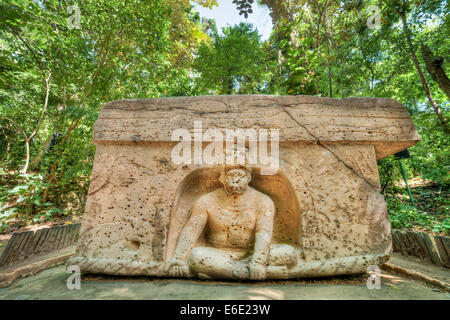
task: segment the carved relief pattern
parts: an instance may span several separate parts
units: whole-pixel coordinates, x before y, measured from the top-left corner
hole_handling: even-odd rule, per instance
[[[96,124],[97,150],[77,253],[68,263],[79,265],[85,272],[133,275],[274,279],[321,276],[364,272],[368,265],[380,264],[387,260],[391,249],[390,228],[385,201],[379,191],[379,181],[376,159],[415,142],[418,137],[404,107],[387,99],[347,100],[348,106],[337,100],[296,97],[243,96],[235,97],[181,98],[114,102],[104,107]],[[260,176],[257,165],[253,170],[249,187],[256,201],[250,207],[259,210],[267,203],[274,208],[269,224],[263,224],[271,238],[265,242],[257,240],[257,228],[249,234],[238,230],[253,229],[259,220],[221,221],[223,213],[208,213],[206,220],[194,220],[204,226],[196,230],[200,233],[183,255],[184,263],[175,263],[176,268],[170,268],[171,259],[177,256],[177,251],[197,207],[203,203],[206,195],[217,195],[223,187],[219,180],[222,168],[203,165],[173,165],[170,156],[174,143],[167,140],[167,131],[178,126],[169,122],[189,125],[197,116],[204,120],[205,127],[238,128],[273,127],[282,129],[280,149],[280,170],[276,175]],[[400,121],[391,127],[393,134],[377,126],[377,122]],[[221,246],[212,245],[214,228],[219,228],[215,236],[224,247],[231,245],[231,251],[221,251]],[[199,263],[213,258],[234,267],[220,271],[217,262]],[[336,121],[325,113],[340,109],[342,113]],[[264,254],[258,256],[257,242],[266,243]],[[225,241],[219,229],[223,225],[231,238]],[[221,212],[218,208],[207,204],[205,210]],[[242,215],[245,209],[226,207]],[[246,250],[233,252],[233,245]],[[321,128],[318,113],[326,123]],[[396,143],[384,143],[389,137]],[[264,270],[258,268],[258,263],[262,263]],[[365,116],[367,125],[361,124]],[[247,236],[256,237],[250,241]]]

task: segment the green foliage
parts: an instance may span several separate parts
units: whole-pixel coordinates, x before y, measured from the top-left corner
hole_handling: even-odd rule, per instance
[[[202,43],[198,50],[197,57],[194,62],[194,69],[199,75],[198,81],[199,91],[202,94],[263,93],[270,72],[266,65],[266,55],[258,33],[251,24],[240,23],[239,25],[222,28],[223,36],[216,31],[212,32],[212,41],[208,43]]]
[[[192,83],[188,81],[193,55],[200,43],[208,39],[189,3],[183,0],[134,0],[125,2],[117,0],[106,1],[80,0],[74,3],[52,0],[36,1],[30,0],[0,1],[0,162],[4,175],[12,179],[11,183],[1,185],[0,196],[2,203],[2,229],[7,221],[35,221],[64,215],[71,210],[81,212],[84,205],[95,149],[92,143],[92,130],[102,104],[115,99],[156,97],[161,96],[191,94]],[[80,11],[80,28],[72,28],[69,21],[74,12],[68,13],[69,4],[77,5]],[[216,0],[198,0],[199,4],[210,7],[216,4]],[[19,174],[29,161],[28,174]]]
[[[393,157],[388,157],[378,161],[378,167],[380,179],[380,183],[382,188],[382,193],[395,190],[395,183],[402,178],[399,167],[398,161]]]
[[[448,233],[448,195],[450,159],[449,136],[442,121],[449,118],[449,100],[434,79],[427,73],[420,51],[421,44],[426,44],[442,62],[443,71],[449,75],[450,48],[448,4],[439,0],[407,1],[390,0],[348,1],[309,0],[301,1],[264,1],[270,4],[275,24],[270,40],[263,42],[254,26],[243,23],[225,28],[219,33],[213,20],[201,19],[189,2],[184,0],[75,1],[81,12],[80,29],[69,26],[68,1],[0,0],[0,164],[1,168],[0,201],[0,233],[9,223],[55,219],[83,211],[95,149],[91,142],[94,124],[101,106],[109,100],[209,94],[308,94],[343,98],[353,96],[390,97],[402,102],[410,112],[421,138],[420,142],[410,149],[411,158],[402,162],[409,178],[420,177],[431,181],[439,191],[433,192],[431,202],[424,196],[416,210],[404,206],[407,200],[404,188],[398,185],[401,177],[397,161],[391,157],[378,161],[381,184],[394,226],[407,228],[415,226]],[[368,28],[369,5],[377,5],[380,9],[380,29]],[[411,54],[415,54],[438,110],[433,109]],[[195,0],[209,9],[218,3],[214,0]],[[27,167],[29,162],[27,174],[19,173]]]
[[[450,141],[449,136],[442,131],[439,127],[436,127],[436,122],[433,115],[427,112],[420,111],[414,114],[414,119],[421,139],[415,147],[411,148],[411,163],[410,170],[411,174],[420,173],[424,179],[431,180],[441,185],[441,188],[448,188],[450,181],[449,171],[450,169]]]
[[[426,230],[439,233],[444,233],[450,236],[450,217],[440,221],[434,217],[434,216],[410,206],[401,206],[396,209],[390,211],[390,219],[392,228],[397,229],[411,229],[419,227]]]
[[[431,0],[417,2],[409,1],[313,1],[305,0],[301,5],[277,1],[271,2],[272,9],[277,13],[275,29],[271,38],[273,59],[280,61],[280,79],[285,79],[279,92],[290,94],[311,94],[336,97],[365,96],[390,97],[400,101],[407,107],[422,139],[418,144],[410,149],[411,158],[402,162],[408,178],[419,177],[429,180],[438,185],[440,190],[448,189],[450,163],[449,150],[449,138],[440,121],[440,117],[449,118],[449,100],[427,72],[420,51],[420,45],[425,44],[431,48],[434,54],[444,61],[443,68],[448,75],[450,54],[448,5],[441,1]],[[378,162],[382,190],[387,199],[394,199],[393,194],[405,194],[406,190],[397,184],[402,180],[398,163],[392,156]],[[441,114],[432,109],[428,97],[412,59],[412,53],[407,41],[408,36],[411,40],[412,48],[418,58],[420,67],[425,76],[432,95],[440,110]],[[371,13],[368,9],[370,5],[376,5],[380,10],[380,28],[368,28],[367,19]],[[402,12],[406,15],[406,30],[403,25]],[[388,201],[390,212],[395,211],[392,203]]]
[[[2,183],[0,187],[0,232],[4,231],[10,223],[21,221],[31,221],[36,222],[41,221],[43,216],[47,220],[52,220],[55,214],[62,214],[61,210],[56,209],[51,202],[42,203],[41,200],[42,195],[41,191],[45,185],[42,174],[9,174],[5,172],[0,172]]]

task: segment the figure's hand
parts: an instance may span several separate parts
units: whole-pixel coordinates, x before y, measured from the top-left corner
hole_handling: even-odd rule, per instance
[[[166,272],[168,272],[171,277],[190,277],[190,271],[188,266],[184,260],[179,259],[175,258],[171,258],[166,265]]]
[[[249,263],[250,279],[253,280],[264,280],[266,277],[266,266],[258,262],[252,261]]]

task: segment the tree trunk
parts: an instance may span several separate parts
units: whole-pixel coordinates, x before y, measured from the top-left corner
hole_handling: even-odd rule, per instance
[[[26,174],[28,170],[30,158],[30,155],[29,144],[33,137],[37,134],[39,130],[45,114],[48,104],[49,95],[50,89],[49,78],[50,80],[50,75],[46,78],[45,79],[46,93],[44,101],[44,105],[39,119],[35,129],[34,130],[30,135],[28,138],[26,142],[27,152],[27,156],[25,165],[22,171],[22,173]]]
[[[52,183],[56,178],[56,171],[59,165],[59,160],[61,159],[62,153],[64,151],[63,147],[60,151],[58,156],[51,166],[51,170],[49,175],[47,181],[46,181],[49,185],[44,191],[41,202],[46,203],[48,198],[49,192],[51,186],[50,183]],[[80,118],[73,123],[71,125],[64,136],[59,144],[62,147],[71,133],[77,126],[81,120]]]
[[[446,94],[450,101],[450,80],[446,74],[442,67],[443,59],[439,57],[434,56],[430,49],[426,44],[422,44],[421,48],[422,56],[426,66],[426,68],[432,79],[437,82],[442,91]]]
[[[328,36],[326,40],[327,42],[327,53],[328,71],[329,89],[329,94],[330,98],[333,98],[332,78],[331,66],[330,55],[329,41]]]
[[[26,160],[25,165],[22,171],[22,173],[26,174],[27,172],[30,159],[30,151],[29,142],[28,138],[25,142],[26,148]]]
[[[407,25],[406,12],[403,8],[403,11],[399,12],[402,20],[404,32],[410,53],[415,67],[418,73],[422,83],[422,85],[426,93],[428,99],[433,109],[442,125],[444,129],[444,132],[449,133],[449,131],[446,118],[442,114],[440,107],[436,103],[433,98],[429,87],[420,65],[412,42],[411,37],[410,31]]]
[[[31,161],[29,166],[31,169],[32,170],[36,168],[39,164],[41,161],[44,154],[45,150],[47,150],[50,144],[52,138],[52,134],[50,134],[47,139],[44,143],[39,150],[37,154]]]

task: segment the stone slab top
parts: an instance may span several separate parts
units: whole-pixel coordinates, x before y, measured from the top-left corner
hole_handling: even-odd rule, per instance
[[[383,158],[415,145],[420,138],[406,108],[398,101],[388,98],[350,98],[340,99],[302,95],[293,96],[249,95],[178,97],[150,99],[118,100],[109,102],[102,108],[94,128],[94,143],[131,143],[170,142],[174,129],[185,129],[193,133],[194,129],[194,121],[201,121],[203,132],[208,129],[245,129],[257,129],[268,128],[279,129],[280,144],[291,142],[322,143],[327,144],[346,143],[371,144],[375,146],[377,159]]]

